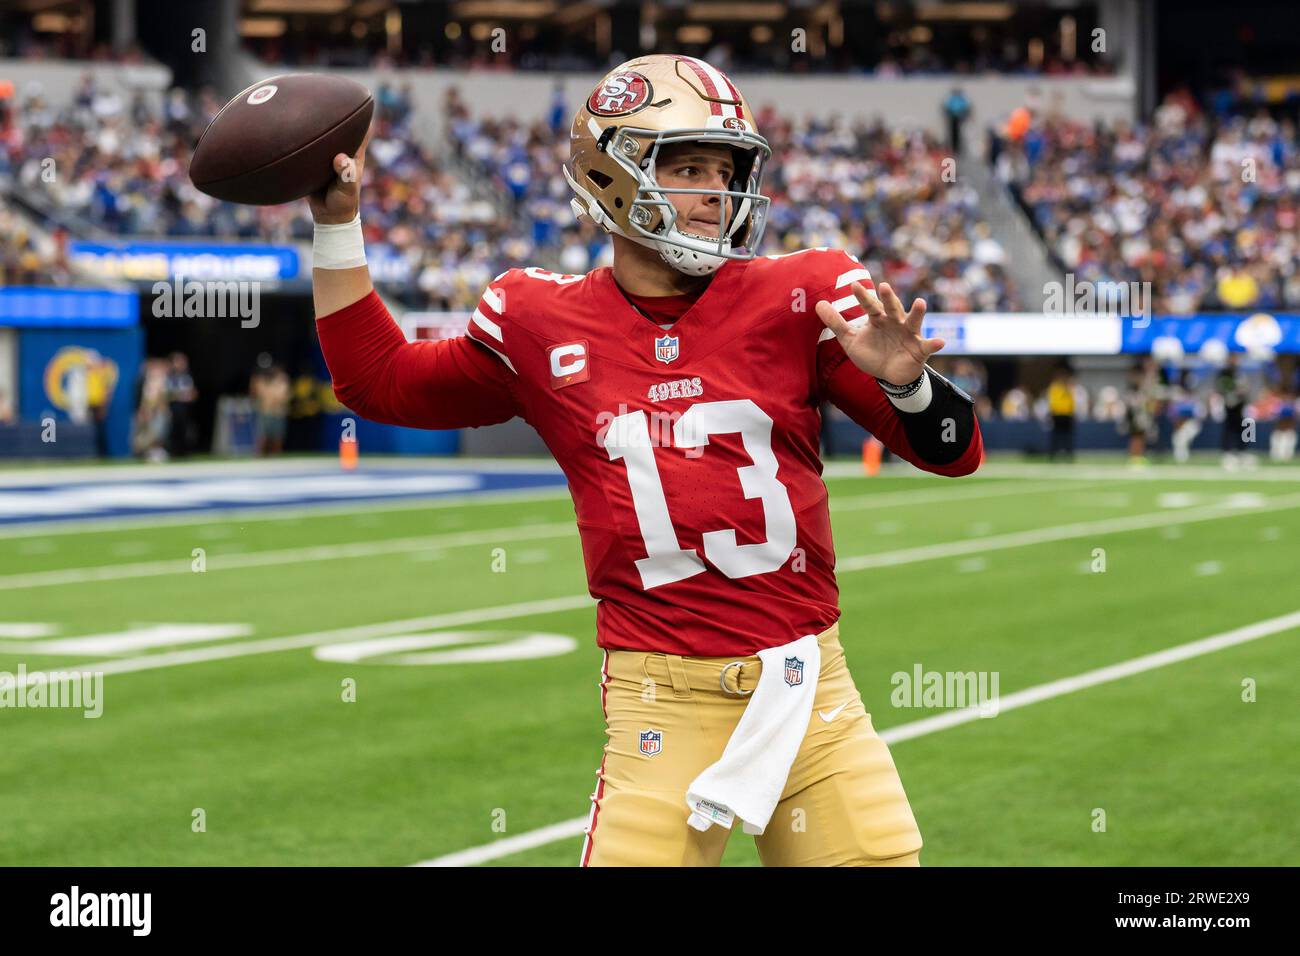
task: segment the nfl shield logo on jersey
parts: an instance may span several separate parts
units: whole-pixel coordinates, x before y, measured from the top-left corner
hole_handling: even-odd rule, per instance
[[[643,755],[648,756],[653,756],[659,754],[662,749],[662,732],[651,729],[640,732],[640,750]]]
[[[665,335],[654,340],[656,358],[665,364],[673,362],[678,358],[679,350],[678,346],[679,340],[676,336]]]
[[[785,680],[788,686],[794,687],[802,684],[804,663],[799,657],[787,657],[784,662]]]

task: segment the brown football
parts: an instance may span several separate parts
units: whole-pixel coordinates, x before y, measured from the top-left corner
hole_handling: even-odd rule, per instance
[[[329,74],[288,74],[269,78],[247,88],[228,102],[207,127],[197,143],[190,165],[190,179],[198,189],[216,198],[242,204],[269,205],[294,201],[326,187],[333,178],[332,158],[340,152],[353,156],[363,141],[373,113],[374,99],[366,88],[353,80]]]

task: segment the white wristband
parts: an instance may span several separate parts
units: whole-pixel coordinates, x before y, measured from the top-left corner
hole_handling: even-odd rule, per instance
[[[901,411],[911,413],[917,413],[923,411],[929,407],[933,396],[933,389],[928,369],[923,369],[919,386],[916,391],[904,397],[897,397],[886,390],[886,395],[894,406]]]
[[[333,270],[357,268],[366,265],[364,242],[359,213],[350,222],[337,224],[315,224],[313,240],[313,268]]]

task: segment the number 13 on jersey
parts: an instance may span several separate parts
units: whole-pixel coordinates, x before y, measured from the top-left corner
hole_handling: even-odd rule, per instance
[[[697,403],[689,407],[672,425],[674,446],[684,449],[705,447],[712,435],[739,433],[745,450],[754,464],[737,468],[745,499],[760,499],[765,521],[765,541],[739,545],[734,527],[704,532],[702,538],[704,557],[731,579],[779,570],[796,547],[795,517],[786,487],[777,479],[778,463],[771,446],[772,419],[749,399]],[[684,579],[707,570],[697,550],[680,548],[656,461],[646,413],[638,410],[614,418],[601,439],[612,461],[624,461],[646,557],[635,561],[645,590]],[[696,467],[708,467],[701,460]]]

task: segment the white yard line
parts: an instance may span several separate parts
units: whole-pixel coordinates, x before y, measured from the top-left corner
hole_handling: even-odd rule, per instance
[[[207,572],[326,560],[365,557],[421,551],[443,547],[471,546],[577,534],[572,522],[553,523],[484,529],[480,531],[296,548],[221,555],[219,545],[207,547],[206,566]],[[63,569],[0,576],[0,591],[191,573],[191,557]],[[1080,488],[1048,482],[1026,486],[1012,483],[997,483],[992,486],[956,488],[946,491],[921,489],[832,498],[831,512],[952,502]],[[286,517],[283,511],[267,517]]]
[[[417,867],[459,867],[472,866],[519,853],[540,846],[584,835],[589,817],[585,815],[559,823],[550,825],[491,843],[410,865]]]
[[[1153,653],[998,697],[998,714],[1110,682],[1300,627],[1300,610]],[[585,815],[508,838],[420,862],[413,866],[450,867],[476,865],[584,834],[589,818]],[[892,744],[981,720],[981,707],[977,705],[902,724],[881,731],[879,735],[887,744]]]
[[[959,541],[944,542],[896,551],[845,558],[837,562],[836,572],[856,571],[1028,546],[1045,543],[1213,520],[1221,518],[1272,512],[1300,507],[1300,493],[1261,499],[1266,503],[1256,506],[1235,507],[1223,504],[1177,510],[1165,510],[980,537]]]
[[[1113,481],[1069,482],[1055,481],[1033,482],[997,481],[993,482],[964,482],[955,486],[945,483],[933,489],[916,489],[855,495],[831,494],[829,500],[831,512],[920,504],[943,503],[1059,491],[1074,491],[1094,485],[1114,485],[1124,483]]]
[[[508,489],[444,494],[435,496],[367,499],[276,507],[221,506],[181,512],[115,517],[95,517],[21,522],[0,526],[0,539],[95,533],[163,527],[285,520],[377,512],[431,509],[482,504],[495,504],[569,499],[568,486],[550,488]],[[917,472],[939,487],[857,495],[831,495],[831,510],[890,506],[894,504],[932,503],[1076,488],[1092,484],[1120,484],[1126,479],[1084,482],[1056,479],[1035,484],[1007,481],[985,482],[977,478],[957,484]]]
[[[977,477],[996,479],[1034,479],[1131,481],[1254,483],[1286,482],[1300,484],[1300,466],[1278,466],[1261,463],[1258,469],[1250,471],[1229,471],[1214,465],[1158,465],[1141,468],[1128,467],[1118,462],[1114,465],[1081,463],[1072,465],[986,462],[976,473]],[[881,472],[892,476],[894,472]]]
[[[1300,493],[1260,498],[1257,503],[1231,504],[1224,503],[1101,519],[960,540],[840,559],[835,570],[842,573],[1106,534],[1191,523],[1247,514],[1260,514],[1300,507]],[[215,553],[206,557],[206,573],[278,565],[417,552],[441,547],[472,546],[576,534],[576,527],[567,521],[447,534],[223,555]],[[0,591],[192,573],[190,558],[41,571],[0,576]]]
[[[205,556],[205,573],[280,565],[417,552],[441,548],[509,543],[521,540],[555,537],[576,533],[575,524],[565,522],[487,529],[414,537],[230,554],[215,553]],[[192,558],[187,558],[61,569],[0,576],[0,591],[78,584],[90,582],[196,573],[191,568]]]
[[[215,646],[73,665],[61,665],[46,672],[38,671],[27,673],[24,686],[43,680],[66,681],[85,673],[123,674],[314,647],[322,645],[412,633],[550,613],[578,610],[595,605],[593,599],[586,595],[521,602],[492,608],[474,609],[318,632],[252,641],[242,641]],[[5,646],[0,643],[0,654]]]
[[[406,633],[412,630],[457,626],[523,617],[528,615],[580,609],[595,605],[592,598],[586,594],[450,612],[424,617],[310,634],[235,643],[197,649],[62,667],[59,672],[101,671],[105,673],[125,673],[309,647],[316,644]],[[1145,514],[937,544],[842,559],[837,566],[837,572],[851,572],[871,568],[896,566],[963,555],[984,550],[997,550],[1076,538],[1224,518],[1300,507],[1300,494],[1272,498],[1270,505],[1247,508],[1207,508]]]

